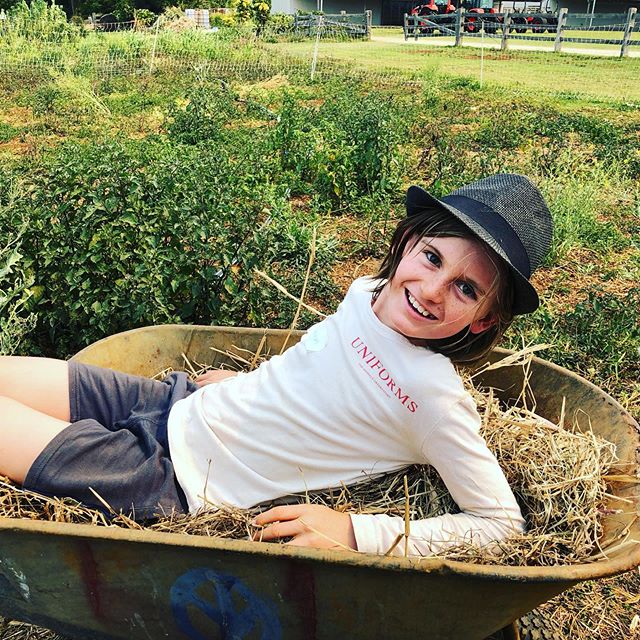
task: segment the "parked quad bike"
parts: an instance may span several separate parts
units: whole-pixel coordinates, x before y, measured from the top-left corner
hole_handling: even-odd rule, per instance
[[[464,21],[464,30],[469,33],[478,33],[483,26],[486,34],[495,34],[499,28],[503,28],[504,17],[500,14],[496,14],[493,5],[493,0],[462,0],[461,5],[466,11]],[[528,31],[539,34],[546,32],[552,33],[556,31],[558,22],[555,14],[550,13],[546,16],[534,14],[529,15],[517,14],[512,17],[509,31],[522,34]],[[438,18],[436,23],[446,25],[451,28],[455,21],[454,15],[457,11],[457,6],[453,4],[451,0],[429,0],[427,4],[418,5],[411,10],[410,14],[416,16],[422,16],[428,19],[429,16],[447,16],[447,18]],[[420,33],[427,34],[433,33],[436,28],[435,24],[429,24],[425,22],[418,28]]]
[[[553,33],[557,30],[558,19],[555,14],[550,13],[547,15],[540,15],[536,14],[530,15],[517,15],[513,16],[510,31],[514,31],[517,33],[525,33],[529,30],[534,33],[541,34],[545,32]]]

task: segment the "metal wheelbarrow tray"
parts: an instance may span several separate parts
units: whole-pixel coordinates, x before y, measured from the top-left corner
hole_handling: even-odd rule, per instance
[[[626,542],[592,563],[550,567],[509,567],[471,564],[434,558],[394,558],[174,534],[0,518],[0,615],[39,624],[74,638],[191,639],[389,639],[410,637],[455,640],[482,640],[577,582],[614,575],[640,565],[640,525],[636,516],[640,495],[638,484],[614,486],[610,507],[625,512],[608,516],[604,522],[606,540],[626,532]],[[224,351],[232,347],[256,352],[262,336],[267,338],[263,352],[278,353],[289,331],[168,325],[138,329],[111,336],[90,346],[74,356],[77,360],[143,375],[153,375],[167,367],[183,368],[182,353],[195,362],[220,365],[226,357],[211,347]],[[535,358],[529,374],[539,413],[556,423],[566,398],[565,415],[615,443],[622,466],[619,473],[637,474],[638,425],[609,395],[573,373]],[[515,398],[522,387],[522,367],[510,367],[486,372],[482,382],[502,390],[503,399]],[[503,357],[507,352],[497,349],[492,359]],[[295,331],[288,343],[296,342],[301,334]]]

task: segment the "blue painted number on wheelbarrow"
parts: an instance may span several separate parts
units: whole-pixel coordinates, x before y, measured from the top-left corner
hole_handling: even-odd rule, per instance
[[[202,614],[217,624],[220,636],[223,640],[241,640],[255,629],[260,633],[259,640],[280,640],[282,636],[281,625],[274,606],[251,591],[241,580],[234,576],[204,568],[198,568],[185,573],[176,580],[170,590],[171,608],[178,628],[193,640],[211,640],[211,634],[205,635],[193,625],[194,613],[199,612],[198,618],[202,618]]]

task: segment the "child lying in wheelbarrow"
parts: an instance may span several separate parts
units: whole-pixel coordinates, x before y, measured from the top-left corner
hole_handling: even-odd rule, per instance
[[[411,555],[430,555],[462,542],[483,546],[524,530],[522,514],[496,460],[479,434],[480,417],[452,364],[480,359],[496,344],[515,315],[534,311],[540,302],[529,278],[548,250],[552,233],[551,215],[538,189],[524,176],[503,173],[469,184],[439,200],[416,186],[407,190],[407,217],[399,223],[378,274],[356,280],[335,313],[309,329],[300,343],[249,373],[209,372],[193,383],[182,373],[173,373],[163,383],[78,363],[39,358],[4,357],[0,362],[1,399],[0,472],[30,490],[53,496],[71,496],[93,508],[103,508],[102,501],[141,520],[172,510],[191,513],[220,504],[246,508],[290,494],[336,487],[416,463],[435,466],[461,512],[412,522],[408,550]],[[405,530],[404,519],[385,515],[347,514],[319,505],[304,505],[273,507],[255,518],[261,540],[289,539],[289,544],[385,553]]]

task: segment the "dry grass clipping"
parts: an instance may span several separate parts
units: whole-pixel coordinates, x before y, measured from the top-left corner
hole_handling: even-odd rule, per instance
[[[65,638],[52,631],[29,624],[2,618],[0,616],[0,640],[66,640]]]
[[[519,625],[530,632],[527,637],[554,640],[563,640],[569,638],[576,640],[631,640],[640,638],[640,574],[637,568],[629,572],[608,578],[583,582],[546,602],[524,617]]]
[[[505,410],[490,391],[483,391],[469,384],[469,388],[483,416],[482,434],[490,450],[495,454],[522,509],[527,525],[527,532],[500,545],[502,554],[494,559],[502,564],[519,565],[542,565],[571,564],[588,561],[599,548],[598,541],[602,530],[601,523],[607,492],[606,476],[616,461],[615,446],[591,432],[584,433],[542,420],[531,411],[513,407]],[[480,556],[479,561],[489,560]]]

